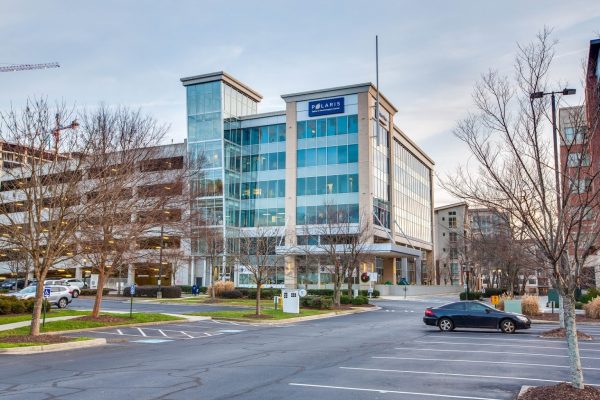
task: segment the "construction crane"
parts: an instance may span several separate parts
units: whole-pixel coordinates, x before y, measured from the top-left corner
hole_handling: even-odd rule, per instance
[[[5,66],[0,66],[0,72],[10,72],[28,70],[42,69],[55,68],[59,68],[60,66],[58,62],[51,62],[53,63],[30,64],[20,64]]]

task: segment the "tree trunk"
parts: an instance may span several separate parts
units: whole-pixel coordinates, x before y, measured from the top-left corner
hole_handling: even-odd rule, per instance
[[[558,306],[559,312],[559,323],[561,328],[566,329],[565,322],[564,302],[564,300],[563,296],[559,294],[559,299],[558,297],[559,302]]]
[[[340,307],[341,305],[341,289],[343,282],[343,276],[339,268],[338,267],[335,275],[334,286],[334,306],[336,307]]]
[[[38,283],[36,287],[36,291],[35,300],[30,330],[30,335],[36,336],[40,334],[40,319],[42,310],[42,306],[44,302],[43,291],[44,289],[43,280],[38,280]]]
[[[349,269],[347,287],[348,292],[348,296],[351,300],[353,297],[353,292],[352,288],[353,284],[353,275],[354,271],[353,269]]]
[[[257,283],[256,300],[256,315],[259,316],[261,315],[260,303],[261,293],[261,286],[263,286],[259,283]]]
[[[105,282],[105,276],[104,267],[99,269],[99,273],[97,291],[93,308],[91,315],[94,318],[98,318],[101,307],[102,299],[103,298],[102,294]]]
[[[576,322],[575,301],[574,296],[569,295],[562,298],[563,302],[566,336],[568,346],[569,364],[571,379],[571,385],[576,388],[580,389],[584,389],[584,383],[577,334]]]

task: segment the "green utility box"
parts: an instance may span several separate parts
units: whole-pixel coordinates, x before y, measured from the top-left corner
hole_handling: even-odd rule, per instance
[[[505,300],[504,303],[504,311],[509,312],[515,313],[522,314],[522,307],[521,300]]]
[[[548,307],[552,307],[552,303],[554,303],[554,308],[558,308],[559,306],[559,294],[557,290],[555,289],[549,289],[548,292],[548,301],[547,305]]]

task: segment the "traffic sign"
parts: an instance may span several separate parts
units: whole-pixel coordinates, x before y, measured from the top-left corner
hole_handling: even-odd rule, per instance
[[[494,305],[495,305],[499,304],[500,300],[500,297],[497,295],[493,295],[489,298],[491,299],[491,303]]]
[[[44,287],[44,291],[43,296],[45,298],[49,298],[51,294],[51,288],[47,287]]]
[[[130,290],[131,296],[135,295],[136,287],[135,283],[134,285],[133,283],[130,288]]]
[[[307,295],[307,291],[304,289],[300,289],[298,292],[299,296],[301,297],[305,297]]]

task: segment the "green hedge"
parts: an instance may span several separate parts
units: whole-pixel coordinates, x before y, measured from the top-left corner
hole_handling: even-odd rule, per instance
[[[478,291],[469,291],[468,301],[469,300],[480,300],[482,297],[482,293]],[[462,292],[461,294],[460,292],[460,300],[466,300],[466,292]]]
[[[152,297],[156,298],[158,291],[158,286],[136,286],[135,294],[134,297]],[[180,298],[182,292],[180,287],[176,286],[161,286],[162,298]],[[123,296],[127,297],[131,297],[131,287],[129,286],[123,289]]]
[[[345,295],[341,295],[340,298],[340,303],[343,304],[351,304],[352,302],[352,301],[349,296]]]
[[[303,307],[317,309],[331,309],[333,306],[333,300],[331,297],[321,296],[316,296],[312,295],[310,296],[306,296],[300,299],[300,306]]]
[[[496,295],[500,296],[506,291],[500,288],[486,288],[483,293],[482,296],[486,298],[488,298],[494,295]]]
[[[8,296],[0,298],[0,315],[20,314],[31,313],[33,312],[34,304],[34,299],[22,300],[16,298],[11,296]],[[51,305],[48,301],[46,304],[46,310],[51,309]]]
[[[306,291],[308,295],[324,296],[333,297],[334,293],[333,289],[310,289]],[[359,296],[368,297],[368,290],[359,290]],[[373,298],[379,297],[380,293],[378,290],[373,290],[372,295]],[[342,295],[348,296],[348,289],[344,289],[340,291]]]
[[[95,296],[97,293],[97,289],[80,289],[80,296]],[[102,294],[107,296],[111,289],[105,288],[102,290]]]
[[[362,305],[369,304],[368,298],[364,296],[360,296],[352,298],[352,304],[355,305]]]
[[[189,294],[193,293],[192,292],[192,286],[190,285],[177,285],[177,287],[179,287],[181,289],[182,293]]]
[[[221,297],[227,299],[235,299],[242,298],[243,296],[243,294],[238,290],[233,290],[229,291],[226,291],[221,294]]]
[[[281,289],[271,289],[269,289],[265,288],[261,289],[261,294],[260,298],[262,299],[269,300],[273,300],[274,296],[280,296],[281,294]],[[245,296],[251,299],[255,299],[257,290],[253,288],[248,288]]]

